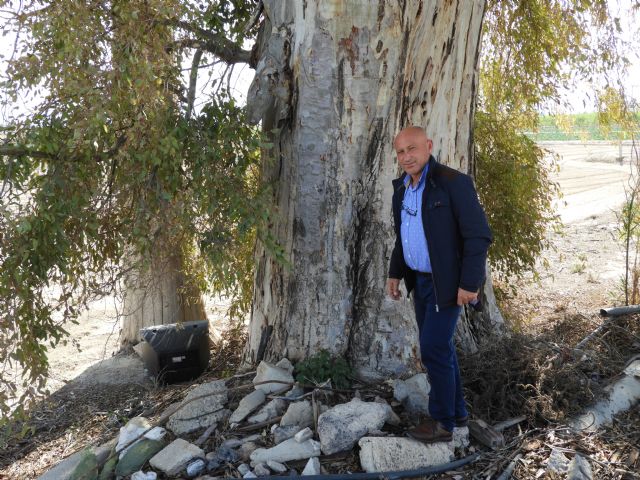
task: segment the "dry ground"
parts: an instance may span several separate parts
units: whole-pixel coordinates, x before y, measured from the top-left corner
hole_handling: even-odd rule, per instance
[[[629,164],[616,164],[617,148],[564,144],[548,146],[562,155],[557,179],[565,196],[558,204],[558,211],[566,225],[562,232],[550,234],[554,249],[546,251],[540,265],[540,279],[526,278],[517,284],[518,296],[507,303],[505,313],[514,321],[519,333],[509,345],[496,343],[493,351],[481,358],[467,358],[464,375],[468,380],[468,396],[474,413],[494,422],[524,410],[533,419],[515,438],[513,446],[496,458],[488,456],[473,471],[460,472],[461,478],[484,478],[504,467],[514,452],[539,452],[539,458],[529,455],[529,465],[519,464],[515,478],[542,477],[541,469],[551,444],[556,444],[558,436],[554,432],[563,413],[592,400],[579,396],[596,389],[604,378],[618,371],[620,360],[613,360],[640,349],[640,343],[629,342],[615,352],[599,352],[596,359],[608,359],[609,367],[583,365],[594,378],[593,389],[577,388],[572,398],[559,383],[574,377],[576,372],[562,366],[545,378],[533,374],[527,387],[541,389],[536,395],[523,389],[516,395],[506,387],[512,384],[516,391],[524,383],[517,366],[522,361],[523,370],[529,368],[528,362],[544,362],[562,350],[561,345],[573,345],[603,322],[597,314],[600,307],[614,304],[620,300],[619,280],[624,271],[624,255],[616,239],[616,211],[624,198],[624,186],[629,173]],[[145,379],[142,365],[134,356],[114,355],[117,350],[116,303],[109,299],[95,303],[71,332],[78,344],[56,347],[51,356],[52,377],[49,386],[55,393],[37,409],[30,424],[35,430],[20,441],[14,440],[0,455],[0,478],[34,478],[60,459],[86,444],[112,438],[126,419],[152,410],[179,397],[184,386],[160,389]],[[625,446],[629,438],[628,425],[640,427],[637,407],[600,437],[583,439],[581,448],[601,461],[608,461],[615,455],[623,461],[633,454],[632,446]],[[482,376],[482,362],[491,357],[504,359],[508,377]],[[238,341],[238,334],[226,338],[228,349],[220,353],[218,364],[233,360],[233,349],[229,342]],[[209,319],[221,319],[224,307],[223,302],[208,303]],[[637,318],[631,318],[625,326],[628,331],[637,331]],[[532,338],[541,347],[530,355],[521,354],[533,345]],[[610,475],[595,478],[634,478]],[[531,364],[530,368],[540,372],[540,365]],[[517,351],[504,352],[501,347],[513,349]],[[549,266],[543,269],[543,259]],[[502,389],[495,386],[502,381]],[[575,444],[564,444],[573,449]]]

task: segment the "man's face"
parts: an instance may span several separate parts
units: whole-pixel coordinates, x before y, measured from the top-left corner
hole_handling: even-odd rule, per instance
[[[412,130],[404,130],[398,134],[394,142],[394,145],[400,166],[408,175],[415,176],[421,172],[428,161],[433,147],[432,141],[427,138],[424,132]]]

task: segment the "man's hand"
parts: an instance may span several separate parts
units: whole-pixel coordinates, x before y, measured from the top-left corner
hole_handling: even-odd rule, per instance
[[[473,301],[478,299],[478,292],[470,292],[463,289],[459,287],[457,298],[457,305],[461,306],[468,304]]]
[[[392,278],[388,278],[387,281],[386,289],[389,296],[394,300],[398,300],[400,299],[400,295],[399,284],[400,280],[398,279]]]

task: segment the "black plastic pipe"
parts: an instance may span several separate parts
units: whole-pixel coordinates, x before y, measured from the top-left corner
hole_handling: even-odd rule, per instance
[[[293,476],[260,476],[259,479],[280,479],[282,480],[296,478],[303,478],[306,480],[373,480],[377,479],[384,480],[391,480],[420,477],[442,473],[464,466],[478,459],[481,453],[475,453],[464,458],[448,463],[418,469],[410,470],[386,472],[340,474],[317,475]]]

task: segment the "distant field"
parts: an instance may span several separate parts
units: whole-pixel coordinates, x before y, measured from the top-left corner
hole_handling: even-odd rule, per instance
[[[536,141],[565,141],[578,140],[582,141],[601,140],[627,140],[631,139],[631,135],[627,132],[623,132],[619,125],[612,125],[608,127],[601,127],[597,113],[583,113],[578,114],[554,116],[546,115],[540,117],[540,123],[539,130],[535,132],[525,132],[529,137]],[[640,114],[636,114],[637,125],[640,125]],[[634,137],[638,137],[640,131],[635,131]]]

